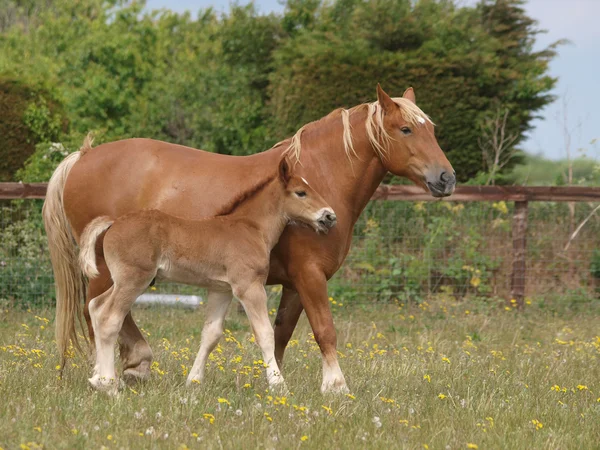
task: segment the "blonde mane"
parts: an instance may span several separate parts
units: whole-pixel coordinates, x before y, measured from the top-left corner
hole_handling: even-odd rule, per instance
[[[343,130],[342,138],[345,152],[348,159],[352,164],[352,156],[358,157],[353,145],[352,130],[350,119],[351,115],[360,111],[367,110],[365,128],[369,141],[381,159],[387,158],[388,148],[393,139],[385,129],[384,124],[384,112],[378,101],[363,104],[347,109],[340,108],[333,111],[323,118],[305,125],[298,130],[291,139],[287,148],[284,153],[300,162],[302,147],[301,137],[303,133],[325,120],[340,117],[342,122]],[[402,116],[411,126],[417,126],[428,122],[433,123],[429,117],[413,102],[401,97],[392,99],[400,108]],[[277,143],[274,147],[282,145],[288,140]]]

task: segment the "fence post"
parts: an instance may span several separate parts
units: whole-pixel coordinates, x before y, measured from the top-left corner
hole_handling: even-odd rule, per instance
[[[528,201],[515,201],[515,208],[512,227],[513,249],[513,264],[511,280],[511,299],[516,300],[518,308],[522,308],[524,303],[526,280],[526,239],[527,231],[528,205]]]

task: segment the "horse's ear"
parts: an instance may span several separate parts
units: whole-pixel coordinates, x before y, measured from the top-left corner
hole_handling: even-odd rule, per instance
[[[381,87],[379,83],[377,85],[377,93],[378,101],[380,105],[383,109],[385,113],[390,113],[398,107],[395,102],[391,98]]]
[[[290,180],[292,175],[292,171],[291,167],[288,162],[286,157],[283,157],[280,162],[279,167],[279,177],[282,182],[286,185],[287,185]]]
[[[415,90],[411,87],[410,87],[404,92],[403,97],[404,98],[416,104],[416,99],[414,91]]]

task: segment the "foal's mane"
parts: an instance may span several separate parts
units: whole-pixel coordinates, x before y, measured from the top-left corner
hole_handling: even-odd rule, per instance
[[[323,126],[332,120],[341,118],[343,129],[342,137],[345,153],[351,163],[351,155],[358,157],[354,149],[350,120],[351,116],[361,113],[366,112],[365,129],[370,143],[381,158],[387,158],[388,148],[392,138],[384,128],[384,112],[379,101],[357,105],[349,109],[340,108],[333,111],[323,118],[309,123],[300,128],[293,137],[277,143],[274,148],[289,142],[288,146],[284,153],[295,158],[299,163],[302,147],[301,140],[302,134],[319,126]],[[429,117],[414,103],[407,99],[401,97],[392,99],[400,108],[402,116],[410,125],[415,126],[422,124],[426,121],[433,123]]]
[[[215,216],[226,216],[231,214],[243,203],[255,196],[265,188],[269,183],[275,179],[277,175],[273,175],[273,176],[261,181],[252,187],[245,191],[237,195],[235,198],[222,208],[219,211]]]

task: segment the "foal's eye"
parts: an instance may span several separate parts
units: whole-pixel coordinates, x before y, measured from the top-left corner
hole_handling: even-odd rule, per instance
[[[411,129],[408,127],[403,127],[402,126],[401,131],[404,135],[410,135],[411,133]]]
[[[297,197],[303,198],[306,197],[306,192],[304,191],[296,191],[295,193]]]

